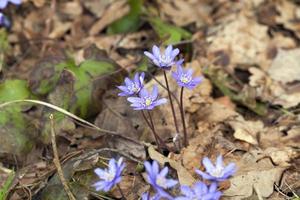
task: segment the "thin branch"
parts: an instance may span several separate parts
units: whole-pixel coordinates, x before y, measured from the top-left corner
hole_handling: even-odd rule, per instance
[[[65,178],[63,173],[61,165],[59,159],[57,147],[56,142],[56,136],[54,128],[54,123],[53,114],[52,114],[48,117],[50,118],[51,128],[51,138],[52,146],[54,157],[53,161],[55,166],[57,170],[58,175],[64,188],[65,192],[66,192],[69,199],[72,200],[76,200],[76,199],[71,191]]]

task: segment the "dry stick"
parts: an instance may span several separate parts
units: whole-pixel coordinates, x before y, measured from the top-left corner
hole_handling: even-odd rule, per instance
[[[126,200],[126,198],[119,184],[117,184],[117,187],[122,197],[122,199]]]
[[[179,131],[176,117],[173,103],[170,90],[169,87],[168,81],[167,78],[165,70],[164,72],[164,76],[166,84],[167,90],[168,90],[168,94],[170,102],[171,107],[174,120],[175,128],[176,128],[176,132],[179,133]]]
[[[76,200],[76,199],[72,193],[68,185],[63,173],[61,165],[59,159],[56,142],[56,138],[55,134],[54,125],[53,114],[50,114],[49,119],[50,117],[51,129],[51,138],[52,146],[54,157],[53,161],[57,170],[57,172],[58,174],[65,191],[67,194],[69,199],[72,200]]]
[[[181,87],[180,102],[180,108],[181,118],[183,126],[184,138],[184,146],[187,147],[188,145],[187,133],[185,121],[185,118],[183,106],[183,97],[184,87]]]
[[[122,138],[137,144],[141,145],[142,143],[138,141],[128,137],[122,135],[117,133],[117,132],[100,128],[97,126],[75,115],[64,109],[49,103],[42,101],[29,99],[26,99],[22,100],[16,100],[5,102],[1,104],[0,105],[0,109],[11,104],[20,103],[24,103],[24,102],[37,104],[42,105],[55,110],[69,117],[74,120],[78,120],[74,122],[82,125],[88,125],[85,127],[89,128],[108,134]]]

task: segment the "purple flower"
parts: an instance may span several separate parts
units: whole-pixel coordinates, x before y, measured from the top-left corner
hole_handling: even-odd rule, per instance
[[[176,199],[174,200],[219,200],[222,194],[221,192],[217,190],[217,183],[213,183],[209,186],[201,182],[196,182],[193,187],[183,186],[181,186],[181,191],[184,196],[174,198]]]
[[[146,192],[142,194],[142,198],[140,199],[145,200],[159,200],[160,198],[159,194],[155,194],[155,195],[151,197],[149,192]]]
[[[10,2],[16,5],[17,5],[21,4],[22,0],[0,0],[0,9],[4,9],[8,4]]]
[[[122,172],[125,167],[125,164],[121,162],[123,162],[123,158],[119,158],[118,162],[113,158],[111,159],[110,159],[108,168],[104,169],[102,169],[98,168],[94,170],[95,172],[101,180],[93,184],[93,185],[96,189],[96,191],[100,191],[99,190],[107,192],[118,183],[121,181],[121,176]]]
[[[164,53],[161,52],[159,48],[155,44],[152,49],[152,53],[145,51],[144,54],[150,59],[151,59],[154,64],[159,67],[165,69],[170,69],[173,65],[178,64],[182,64],[183,60],[184,59],[178,60],[180,61],[175,61],[175,57],[179,54],[179,48],[173,49],[172,45],[170,45],[165,49]]]
[[[236,166],[234,163],[230,163],[226,166],[224,168],[223,164],[223,160],[222,155],[219,155],[217,158],[215,167],[212,163],[209,159],[210,158],[205,157],[202,162],[206,170],[206,173],[199,170],[196,170],[196,173],[200,175],[205,179],[213,181],[223,181],[227,179],[234,174],[236,170]]]
[[[136,73],[133,80],[132,78],[132,80],[127,77],[125,79],[125,85],[118,86],[118,87],[122,92],[117,95],[122,96],[130,96],[136,94],[140,93],[139,92],[143,87],[143,83],[145,74],[143,73],[142,72],[140,76],[139,73]]]
[[[165,98],[157,99],[158,97],[158,89],[156,85],[154,85],[153,88],[151,95],[145,88],[142,88],[139,94],[139,97],[130,97],[126,99],[133,104],[130,105],[135,109],[133,110],[151,110],[155,107],[162,104],[166,103],[167,101]]]
[[[203,78],[201,77],[197,77],[193,78],[192,76],[193,72],[193,69],[184,70],[181,65],[177,65],[177,72],[173,72],[172,75],[175,80],[176,80],[178,85],[182,87],[185,87],[189,89],[193,89],[195,87],[200,83],[202,82]]]
[[[0,12],[0,26],[4,25],[5,20],[4,22],[5,19],[5,15],[4,17],[3,13]]]
[[[159,170],[159,166],[157,162],[158,161],[153,161],[151,165],[150,162],[146,161],[144,164],[147,174],[147,179],[148,183],[152,185],[152,187],[156,190],[160,197],[163,197],[169,199],[173,199],[173,197],[164,190],[171,188],[177,184],[179,182],[173,179],[167,179],[166,177],[168,173],[168,167],[164,167],[160,172]]]

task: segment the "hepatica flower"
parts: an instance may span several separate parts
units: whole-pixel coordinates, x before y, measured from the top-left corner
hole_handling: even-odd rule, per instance
[[[96,189],[96,191],[100,191],[108,192],[112,188],[118,183],[121,181],[121,175],[125,165],[123,162],[123,158],[120,158],[117,162],[114,158],[110,159],[108,168],[104,169],[100,169],[100,168],[95,169],[95,172],[97,175],[101,180],[93,184],[93,185]]]
[[[151,197],[149,192],[146,192],[142,194],[142,198],[140,199],[145,200],[159,200],[160,198],[161,197],[157,194],[155,194],[155,195]]]
[[[4,14],[0,12],[0,26],[4,25],[5,19],[4,15],[2,15]]]
[[[172,199],[172,197],[164,190],[174,187],[178,182],[177,180],[171,179],[166,178],[166,177],[168,173],[168,167],[164,167],[160,172],[159,167],[157,161],[153,161],[151,165],[150,162],[146,161],[144,164],[147,174],[147,179],[148,183],[152,185],[152,187],[156,190],[160,197],[164,197],[168,199]]]
[[[160,68],[166,69],[170,69],[173,65],[177,64],[181,64],[183,61],[184,60],[175,61],[176,56],[179,54],[179,48],[173,49],[172,45],[169,45],[162,54],[161,50],[155,44],[152,49],[152,53],[145,51],[144,53],[154,64]]]
[[[198,84],[202,82],[203,78],[201,77],[196,77],[194,78],[192,77],[193,73],[193,69],[184,70],[181,65],[177,65],[177,71],[172,73],[173,78],[174,78],[179,86],[189,88],[187,89],[192,89],[198,85]]]
[[[23,0],[0,0],[0,9],[3,9],[7,7],[5,6],[7,6],[9,2],[16,5],[20,5],[22,1]]]
[[[202,162],[206,170],[206,172],[203,172],[199,170],[196,170],[196,173],[203,177],[205,179],[213,181],[223,181],[227,179],[235,173],[236,169],[236,165],[233,163],[231,163],[226,166],[223,165],[223,160],[222,155],[217,156],[216,165],[213,165],[209,158],[205,157]]]
[[[145,74],[143,73],[140,74],[138,73],[137,72],[132,80],[127,77],[125,78],[124,85],[118,86],[118,87],[122,92],[117,95],[121,96],[131,96],[139,93],[140,91],[143,87],[143,83]]]
[[[219,200],[222,194],[221,192],[217,190],[217,183],[213,183],[209,186],[201,182],[197,182],[194,186],[190,187],[186,186],[181,186],[181,193],[185,196],[176,197],[175,200]]]
[[[130,97],[126,99],[133,104],[130,105],[135,109],[133,110],[151,110],[155,107],[162,104],[166,103],[168,101],[164,98],[158,99],[158,89],[156,85],[154,85],[153,88],[152,92],[150,93],[144,88],[142,88],[139,94],[139,97]]]

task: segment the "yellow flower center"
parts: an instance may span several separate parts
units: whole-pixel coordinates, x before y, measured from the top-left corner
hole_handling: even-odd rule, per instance
[[[158,176],[156,180],[157,185],[158,185],[164,188],[166,187],[166,179],[164,177]]]
[[[148,106],[150,106],[152,103],[152,99],[151,98],[147,98],[145,101],[145,105]]]
[[[210,174],[216,177],[222,177],[224,174],[223,170],[225,170],[221,167],[218,167]]]

